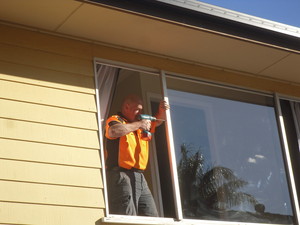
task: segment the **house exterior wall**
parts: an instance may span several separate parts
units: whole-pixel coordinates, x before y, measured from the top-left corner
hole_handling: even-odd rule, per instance
[[[104,203],[99,150],[98,131],[96,115],[95,90],[92,58],[89,45],[27,31],[1,26],[0,55],[0,179],[0,224],[38,224],[42,225],[77,224],[94,224],[103,214]]]
[[[288,95],[300,97],[300,87],[295,84],[217,70],[186,62],[174,60],[113,47],[109,46],[51,35],[34,30],[26,30],[15,27],[0,25],[0,177],[0,224],[79,225],[94,225],[97,220],[104,216],[104,207],[103,186],[101,172],[102,168],[99,151],[99,146],[93,63],[95,57],[159,69],[243,87],[270,92],[277,92]]]

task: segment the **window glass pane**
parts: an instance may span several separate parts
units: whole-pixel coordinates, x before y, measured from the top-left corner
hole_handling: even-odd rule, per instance
[[[183,83],[172,80],[173,84],[167,88],[171,107],[171,115],[181,196],[184,218],[247,222],[287,224],[293,223],[293,215],[288,188],[274,109],[270,104],[270,98],[264,102],[263,97],[249,93],[251,101],[244,102],[237,99],[244,94],[231,90],[231,94],[226,96],[224,89],[220,91],[222,97],[217,97],[218,90],[211,96],[198,93],[199,89],[190,87],[190,91],[182,91]],[[232,98],[227,96],[236,96]]]

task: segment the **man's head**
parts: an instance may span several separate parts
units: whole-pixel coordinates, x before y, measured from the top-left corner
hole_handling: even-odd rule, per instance
[[[121,109],[122,114],[126,117],[127,120],[131,122],[136,121],[136,119],[137,115],[141,114],[143,107],[143,103],[140,97],[136,95],[131,94],[124,98]]]

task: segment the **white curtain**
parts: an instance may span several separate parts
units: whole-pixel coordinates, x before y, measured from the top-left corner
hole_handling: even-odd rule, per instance
[[[298,102],[290,102],[291,107],[292,109],[294,120],[296,130],[297,134],[299,150],[300,153],[300,103]]]
[[[102,127],[103,127],[103,123],[106,118],[107,118],[111,103],[113,96],[114,91],[118,75],[119,69],[114,67],[98,64],[97,67],[97,78],[99,93],[99,101],[101,116]]]

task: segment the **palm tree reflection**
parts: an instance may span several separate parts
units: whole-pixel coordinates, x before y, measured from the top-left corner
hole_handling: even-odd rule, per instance
[[[248,184],[248,182],[237,177],[231,169],[219,166],[205,168],[205,160],[203,155],[200,150],[194,151],[191,145],[181,144],[181,158],[178,165],[178,172],[183,212],[185,218],[202,219],[216,219],[251,222],[261,222],[268,223],[276,221],[278,223],[292,223],[292,218],[288,216],[284,216],[276,214],[265,213],[265,206],[257,201],[253,195],[240,191],[244,187]],[[246,205],[252,209],[247,211],[242,210]]]
[[[208,171],[201,177],[198,189],[199,194],[208,208],[219,210],[226,210],[238,205],[245,203],[255,206],[258,202],[253,196],[243,192],[237,191],[241,188],[248,184],[247,182],[236,177],[233,173],[233,171],[228,168],[222,167],[214,167]]]

